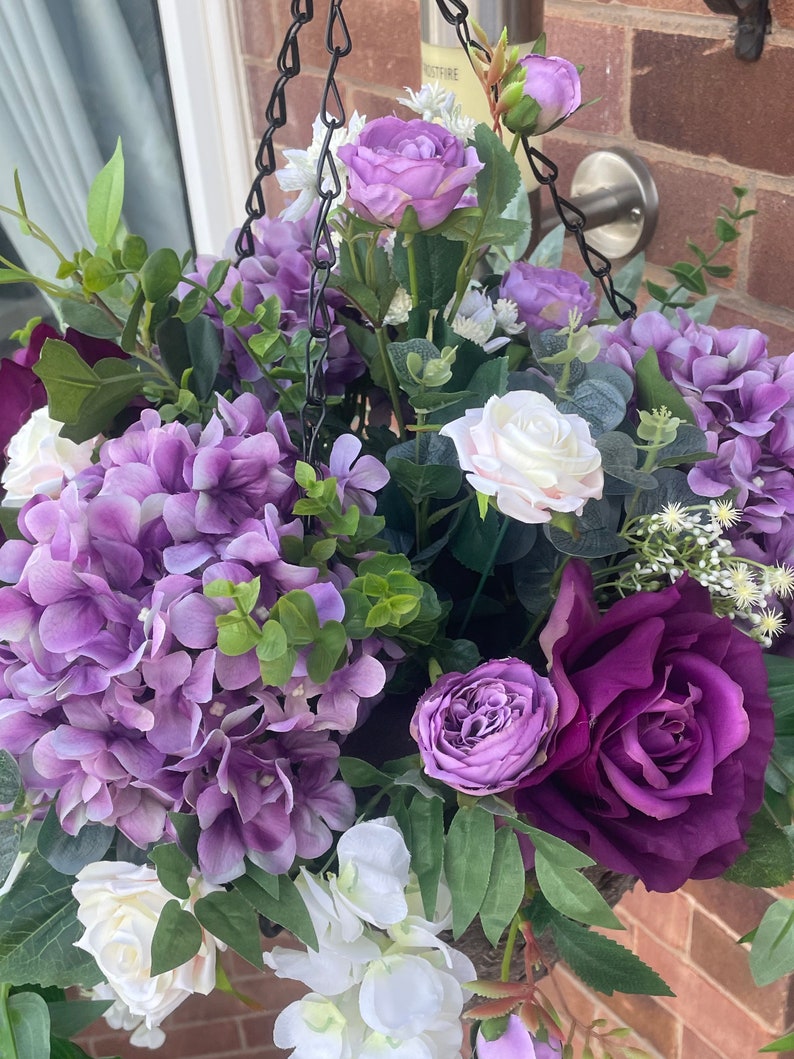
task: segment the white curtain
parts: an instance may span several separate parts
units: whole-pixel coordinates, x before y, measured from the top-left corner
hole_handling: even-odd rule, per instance
[[[147,239],[150,249],[170,244],[180,253],[190,246],[180,169],[170,115],[170,99],[151,0],[0,0],[0,204],[15,206],[13,171],[18,168],[29,215],[40,224],[67,256],[88,243],[84,204],[91,181],[114,149],[117,136],[122,136],[126,165],[125,222],[128,228]],[[53,255],[42,245],[22,235],[15,223],[0,214],[0,221],[27,269],[51,277],[55,266]]]

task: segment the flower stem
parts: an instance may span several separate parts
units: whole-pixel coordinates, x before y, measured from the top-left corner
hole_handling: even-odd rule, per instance
[[[383,368],[392,405],[394,417],[397,425],[401,442],[406,440],[406,432],[401,410],[398,382],[386,346],[386,336],[383,328],[376,328],[375,331]]]
[[[419,303],[419,288],[417,262],[413,236],[412,235],[408,238],[404,237],[404,245],[406,250],[409,274],[410,294],[413,308],[417,307]]]
[[[510,967],[520,923],[519,915],[515,915],[511,923],[501,966],[501,982],[508,982],[510,979]]]
[[[482,572],[479,582],[471,599],[463,622],[458,635],[463,637],[486,582],[493,572],[499,550],[503,542],[510,524],[510,519],[506,516],[495,540],[488,560]]]
[[[5,1059],[18,1059],[18,1053],[11,1025],[7,1007],[7,1002],[10,986],[6,983],[0,983],[0,1055]]]
[[[509,149],[510,153],[514,158],[516,156],[518,148],[522,141],[522,135],[520,132],[515,134]]]

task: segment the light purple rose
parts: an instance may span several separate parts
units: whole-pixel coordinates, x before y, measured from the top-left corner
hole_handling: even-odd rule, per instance
[[[659,592],[641,592],[618,601],[602,616],[594,601],[592,574],[584,562],[573,560],[565,566],[558,598],[539,641],[550,663],[550,677],[559,698],[558,724],[548,749],[548,763],[525,778],[515,796],[515,805],[537,826],[581,848],[609,869],[640,876],[648,889],[666,892],[679,888],[688,878],[705,879],[719,876],[746,848],[744,836],[763,799],[765,770],[773,742],[773,717],[760,645],[735,627],[729,618],[714,616],[708,591],[687,576]]]
[[[365,219],[392,228],[398,228],[409,205],[415,209],[420,230],[431,229],[444,221],[458,204],[477,173],[483,168],[473,147],[465,147],[462,141],[440,126],[417,119],[406,121],[394,116],[387,116],[367,123],[354,143],[339,147],[338,154],[349,170],[349,197],[356,211]]]
[[[477,1036],[476,1051],[478,1059],[559,1059],[562,1052],[562,1046],[558,1041],[542,1042],[538,1040],[526,1028],[518,1015],[513,1014],[509,1016],[505,1032],[499,1037],[493,1040],[487,1040],[480,1029]]]
[[[509,105],[504,120],[505,124],[512,132],[520,132],[526,135],[540,135],[558,126],[581,106],[581,90],[580,77],[576,67],[569,61],[560,57],[531,54],[521,59],[507,83]],[[523,86],[523,95],[514,103],[509,96],[511,81],[516,95],[518,85]]]
[[[597,303],[595,295],[586,282],[574,273],[563,269],[551,269],[533,265],[521,260],[510,265],[501,282],[499,296],[513,300],[518,307],[518,319],[528,327],[539,331],[566,327],[569,323],[569,314],[572,310],[582,313],[582,324],[589,324],[597,315]]]
[[[537,674],[531,666],[516,658],[488,661],[466,674],[454,672],[443,675],[419,700],[411,724],[411,734],[418,744],[426,773],[462,792],[478,796],[501,792],[513,787],[546,760],[546,749],[556,723],[557,697],[549,680]]]

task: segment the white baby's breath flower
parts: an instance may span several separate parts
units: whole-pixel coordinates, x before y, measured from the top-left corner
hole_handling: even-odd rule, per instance
[[[728,528],[739,523],[741,520],[742,514],[730,500],[719,499],[710,501],[709,510],[712,518],[715,523],[722,528]]]
[[[794,593],[794,568],[784,563],[769,568],[767,573],[770,589],[779,597],[783,599],[790,598]]]
[[[319,198],[317,190],[317,164],[326,133],[325,127],[319,115],[314,121],[312,142],[306,150],[293,149],[282,151],[288,163],[276,171],[276,177],[282,190],[288,192],[299,192],[298,197],[282,211],[281,216],[284,220],[295,221],[306,215]],[[344,188],[347,178],[347,168],[338,158],[338,148],[354,141],[366,122],[366,117],[354,111],[346,127],[338,129],[331,136],[331,152],[335,161],[340,181]],[[323,183],[323,191],[331,190],[332,184],[330,175],[326,173]]]
[[[731,582],[730,595],[740,609],[746,609],[762,602],[763,598],[758,585],[749,566],[744,563],[737,563],[731,567]]]
[[[398,287],[387,312],[384,318],[384,323],[390,325],[397,325],[407,322],[412,305],[412,301],[410,293],[402,287]]]
[[[752,620],[761,635],[770,639],[779,636],[786,624],[786,618],[783,612],[765,607],[752,616]]]
[[[664,528],[670,532],[677,532],[682,531],[687,525],[686,510],[680,502],[670,502],[663,507],[660,514],[660,520]]]

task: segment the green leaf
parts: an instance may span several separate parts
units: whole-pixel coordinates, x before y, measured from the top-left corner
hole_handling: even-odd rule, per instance
[[[162,248],[153,252],[144,263],[140,271],[140,282],[147,301],[154,303],[172,293],[180,282],[182,273],[181,264],[176,252],[170,248]]]
[[[172,811],[167,814],[175,831],[181,848],[194,864],[198,865],[198,856],[197,847],[200,834],[200,828],[197,816],[192,813],[185,813]]]
[[[476,181],[478,205],[483,212],[483,231],[478,241],[481,246],[485,242],[496,242],[491,237],[491,233],[497,230],[505,212],[515,195],[521,183],[521,175],[517,163],[500,139],[484,122],[475,128],[474,139],[478,158],[484,165],[477,175]]]
[[[218,332],[208,316],[199,313],[184,323],[184,318],[169,317],[156,328],[156,338],[167,367],[178,383],[187,369],[193,369],[188,384],[192,392],[202,401],[206,400],[212,392],[220,363],[221,343]]]
[[[498,947],[504,929],[509,925],[521,904],[525,896],[526,874],[520,848],[515,832],[508,827],[496,829],[494,854],[488,886],[479,914],[484,933],[494,948]]]
[[[718,217],[715,222],[715,232],[716,236],[721,242],[728,243],[738,239],[739,233],[735,226],[731,224],[722,217]]]
[[[757,986],[765,986],[794,971],[794,900],[786,899],[779,899],[767,909],[756,931],[752,944],[749,960],[750,969]]]
[[[730,881],[752,887],[778,887],[787,884],[794,876],[794,844],[790,833],[777,825],[767,811],[763,808],[754,818],[745,837],[749,847],[723,875]]]
[[[278,899],[279,897],[282,876],[270,874],[263,869],[246,859],[246,874],[272,897]]]
[[[484,810],[476,806],[458,809],[449,827],[444,850],[444,867],[446,879],[452,896],[453,914],[453,936],[458,938],[479,912],[488,887],[495,844],[493,817]]]
[[[707,286],[705,280],[699,267],[687,262],[679,262],[666,269],[685,290],[704,296],[707,292]]]
[[[794,1033],[789,1033],[784,1036],[779,1038],[758,1050],[762,1053],[767,1053],[787,1051],[794,1048]]]
[[[429,464],[417,464],[409,460],[398,457],[387,459],[387,466],[393,478],[415,505],[428,498],[449,499],[455,497],[461,486],[462,474],[459,468]]]
[[[537,852],[550,863],[559,867],[568,868],[588,867],[595,864],[594,860],[565,841],[514,818],[510,818],[509,822],[511,827],[529,836]]]
[[[16,761],[7,750],[0,749],[0,805],[11,805],[15,802],[21,788],[21,775]]]
[[[37,993],[23,992],[10,996],[7,1001],[7,1014],[15,1045],[15,1055],[12,1059],[45,1059],[49,1056],[50,1020],[46,1002]],[[0,1011],[0,1019],[5,1014]]]
[[[417,278],[417,288],[421,295],[421,304],[429,309],[444,309],[455,292],[457,272],[465,253],[465,245],[448,241],[421,231],[411,237]],[[394,245],[393,267],[396,277],[405,290],[411,290],[408,254],[405,244],[406,235],[399,232]]]
[[[665,405],[672,414],[680,418],[686,423],[694,423],[693,414],[680,393],[662,374],[656,350],[650,347],[636,364],[637,408],[650,412]]]
[[[53,1036],[50,1039],[51,1052],[50,1053],[50,1059],[92,1059],[78,1044]],[[113,1057],[106,1057],[106,1059],[122,1059],[117,1055]]]
[[[150,973],[152,977],[173,969],[193,959],[200,949],[203,939],[201,927],[195,916],[181,907],[179,901],[174,899],[166,903],[159,915],[151,944],[151,964]]]
[[[385,787],[391,785],[393,779],[368,762],[352,757],[339,757],[339,769],[343,779],[350,786],[355,788],[362,787]]]
[[[566,232],[564,227],[560,222],[537,244],[528,261],[533,265],[551,269],[557,269],[561,267],[564,245],[564,239]]]
[[[438,887],[443,863],[444,834],[443,821],[443,802],[440,798],[417,795],[412,800],[408,809],[411,838],[411,867],[418,879],[426,918],[431,920],[435,917]]]
[[[176,313],[176,317],[184,323],[186,323],[198,316],[204,309],[208,301],[209,296],[205,291],[198,288],[192,288],[183,298]]]
[[[307,672],[310,679],[318,686],[325,684],[335,670],[347,646],[347,634],[344,626],[339,621],[329,620],[322,625],[310,650],[307,660]]]
[[[195,902],[194,911],[197,919],[207,931],[222,941],[226,942],[232,949],[258,969],[262,967],[261,939],[256,913],[241,893],[235,890],[213,892]]]
[[[137,235],[128,234],[124,239],[121,249],[121,261],[124,268],[137,272],[142,267],[148,256],[148,248],[145,239]]]
[[[213,264],[208,275],[206,283],[207,290],[212,294],[216,294],[225,281],[231,265],[231,261],[227,259],[220,259]]]
[[[189,858],[179,848],[175,843],[171,842],[156,846],[149,855],[156,868],[158,879],[165,889],[177,898],[184,900],[190,897],[190,890],[187,880],[191,872],[193,865]]]
[[[63,299],[60,304],[60,311],[65,324],[93,337],[112,339],[117,339],[119,335],[119,325],[112,320],[98,307],[81,301],[69,299]]]
[[[608,996],[615,992],[661,996],[675,996],[659,975],[630,951],[613,940],[560,916],[554,916],[550,923],[555,944],[565,962],[590,987]]]
[[[82,935],[83,929],[76,917],[77,904],[71,893],[72,878],[56,872],[35,850],[28,859],[19,877],[18,884],[0,899],[0,980],[15,985],[25,985],[33,976],[41,986],[96,985],[101,979],[101,974],[93,958],[73,945]]]
[[[141,288],[138,286],[128,317],[119,340],[122,349],[126,352],[132,354],[136,349],[138,326],[143,308],[145,304],[145,297]]]
[[[769,693],[772,699],[775,718],[775,733],[777,737],[794,737],[794,659],[765,653],[763,657],[769,677]]]
[[[98,246],[110,246],[120,220],[124,195],[124,162],[121,139],[119,138],[112,156],[95,178],[89,191],[87,202],[87,221],[89,230]]]
[[[101,256],[92,256],[86,261],[82,268],[83,286],[84,290],[90,293],[98,293],[112,286],[117,281],[117,273],[112,263]]]
[[[22,834],[22,826],[20,821],[12,819],[0,820],[0,886],[4,883],[13,868],[20,850]]]
[[[547,901],[557,910],[570,918],[582,923],[613,929],[622,929],[623,926],[603,897],[592,883],[576,869],[561,867],[552,863],[536,851],[535,864],[535,871],[540,889]]]
[[[81,408],[86,399],[98,389],[99,382],[95,372],[79,355],[74,347],[62,340],[48,338],[43,344],[39,361],[33,366],[33,371],[44,383],[47,389],[49,408],[52,417],[66,423],[77,423]]]
[[[115,834],[115,828],[99,824],[85,824],[75,836],[70,835],[63,831],[57,816],[54,806],[51,806],[38,833],[37,846],[39,852],[55,870],[65,875],[75,875],[88,864],[101,859],[110,846]]]
[[[315,930],[304,901],[294,883],[285,875],[280,877],[278,898],[274,898],[264,887],[257,882],[257,875],[252,871],[253,865],[248,865],[246,875],[238,877],[233,884],[237,890],[256,911],[287,930],[309,947],[318,952],[319,947]]]
[[[62,1001],[49,1001],[48,1006],[51,1024],[51,1032],[54,1036],[68,1038],[80,1033],[104,1013],[114,1001],[108,1000],[93,1001],[89,1000],[64,1000]]]

